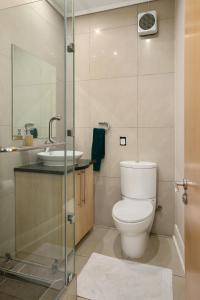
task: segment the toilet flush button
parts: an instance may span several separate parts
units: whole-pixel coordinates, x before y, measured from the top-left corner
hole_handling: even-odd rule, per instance
[[[120,146],[126,146],[127,144],[127,137],[120,137]]]

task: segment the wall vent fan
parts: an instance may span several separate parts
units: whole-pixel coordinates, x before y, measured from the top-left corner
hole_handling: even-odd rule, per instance
[[[138,32],[140,36],[152,35],[157,33],[158,31],[157,13],[156,11],[146,11],[148,12],[139,13],[138,16]]]

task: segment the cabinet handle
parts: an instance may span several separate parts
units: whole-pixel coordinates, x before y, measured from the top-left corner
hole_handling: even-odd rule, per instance
[[[80,200],[78,202],[78,206],[82,207],[82,196],[81,198],[82,191],[81,193],[82,187],[81,188],[82,184],[81,173],[79,173],[77,174],[79,178],[80,188],[80,196],[78,200]]]
[[[85,205],[85,171],[82,171],[81,180],[81,200]]]

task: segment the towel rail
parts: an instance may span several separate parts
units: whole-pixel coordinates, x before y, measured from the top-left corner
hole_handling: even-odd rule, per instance
[[[107,122],[101,122],[97,123],[101,126],[104,126],[106,131],[108,131],[110,128],[110,124]]]

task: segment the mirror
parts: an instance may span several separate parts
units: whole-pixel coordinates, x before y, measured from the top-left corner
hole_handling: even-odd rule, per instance
[[[12,130],[13,139],[21,140],[27,131],[32,134],[34,138],[47,139],[48,135],[48,127],[50,118],[56,115],[56,68],[48,63],[22,49],[15,45],[12,45],[12,70],[13,78],[12,82],[13,86],[13,126]],[[55,127],[54,129],[54,135],[55,133]]]

